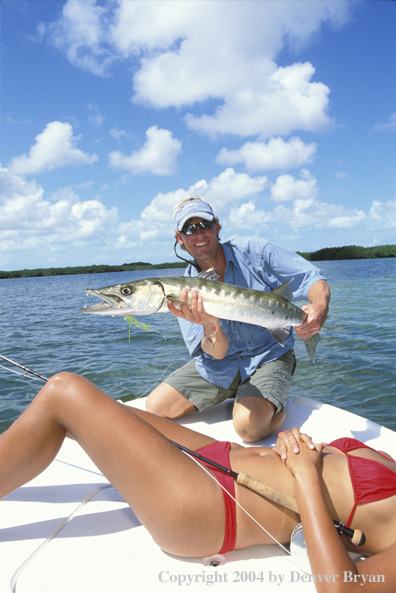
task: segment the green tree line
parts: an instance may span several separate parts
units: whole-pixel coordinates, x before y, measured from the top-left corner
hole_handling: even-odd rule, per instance
[[[27,269],[12,271],[0,271],[0,279],[11,278],[19,278],[43,276],[74,275],[72,274],[87,274],[124,271],[135,271],[139,270],[179,268],[185,267],[187,265],[182,262],[163,263],[154,265],[144,262],[136,262],[134,263],[127,263],[120,265],[99,265],[81,266],[58,268],[47,268]]]
[[[0,271],[0,279],[45,276],[50,276],[80,274],[86,274],[110,272],[165,269],[178,268],[184,268],[187,264],[183,262],[176,262],[157,264],[152,264],[145,262],[135,262],[133,263],[125,263],[121,265],[97,265],[81,266],[58,268],[47,268],[27,269],[12,271]],[[341,260],[373,258],[383,258],[396,257],[396,245],[386,245],[367,248],[353,245],[340,247],[324,248],[314,252],[296,252],[301,256],[310,261]]]
[[[350,246],[324,248],[314,252],[296,252],[301,256],[310,261],[341,260],[365,259],[374,258],[385,258],[396,257],[396,245],[386,245],[366,248],[359,246],[352,245]]]

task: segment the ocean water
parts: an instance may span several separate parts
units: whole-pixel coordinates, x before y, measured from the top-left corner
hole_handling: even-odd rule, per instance
[[[84,375],[114,397],[138,397],[146,395],[171,371],[190,359],[180,334],[177,320],[170,314],[155,314],[138,319],[152,327],[149,331],[132,327],[129,338],[129,324],[120,317],[104,317],[79,313],[79,309],[86,304],[94,304],[85,297],[84,288],[95,288],[129,280],[153,276],[153,271],[142,271],[0,280],[0,354],[32,369],[47,377],[59,371],[67,370]],[[396,318],[395,314],[396,258],[389,259],[317,262],[318,266],[327,277],[332,294],[330,314],[322,330],[315,366],[310,363],[302,340],[297,338],[295,347],[298,363],[289,396],[300,395],[355,412],[396,431],[395,387],[396,383]],[[1,361],[0,384],[0,433],[27,407],[43,383],[11,372],[18,369]],[[158,270],[158,276],[170,276],[184,273],[177,270]]]

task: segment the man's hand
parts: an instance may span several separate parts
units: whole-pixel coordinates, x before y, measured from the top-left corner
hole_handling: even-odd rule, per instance
[[[201,343],[202,350],[214,358],[219,359],[224,358],[228,349],[229,343],[227,336],[222,329],[218,318],[210,315],[205,312],[202,298],[198,293],[197,289],[191,289],[191,305],[181,305],[180,310],[170,301],[168,301],[168,308],[172,314],[179,318],[195,323],[203,326],[204,334]],[[180,296],[180,301],[187,303],[188,297],[188,289],[183,289]]]
[[[327,284],[324,280],[319,280],[311,286],[308,295],[309,305],[302,306],[302,309],[306,314],[303,324],[299,327],[295,327],[295,331],[300,338],[306,339],[318,333],[326,320],[329,308],[330,296],[330,291]]]
[[[213,323],[217,318],[210,315],[205,312],[202,298],[198,293],[197,289],[191,289],[191,305],[186,304],[181,306],[180,309],[176,307],[172,301],[168,301],[168,308],[173,315],[180,318],[204,326]],[[181,292],[180,299],[181,302],[187,303],[188,299],[188,291],[185,287]]]

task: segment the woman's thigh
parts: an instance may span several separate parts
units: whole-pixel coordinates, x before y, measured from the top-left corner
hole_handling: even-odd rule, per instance
[[[177,448],[168,439],[178,441],[188,448],[197,449],[210,444],[213,440],[163,418],[158,418],[146,412],[133,410],[111,398],[90,382],[76,375],[62,374],[51,386],[53,407],[60,423],[80,444],[97,466],[120,493],[158,544],[167,551],[178,555],[195,556],[209,555],[218,552],[222,545],[224,536],[224,503],[221,489],[199,464]]]

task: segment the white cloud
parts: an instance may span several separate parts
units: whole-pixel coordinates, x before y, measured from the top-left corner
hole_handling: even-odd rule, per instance
[[[49,123],[43,131],[35,138],[36,142],[31,148],[28,155],[24,154],[13,158],[8,165],[9,170],[13,173],[22,175],[33,174],[58,168],[70,165],[76,166],[95,163],[99,159],[96,154],[90,155],[77,148],[76,144],[80,137],[73,137],[73,127],[68,123],[58,121],[54,121]]]
[[[156,126],[152,126],[146,132],[146,141],[142,148],[128,156],[124,156],[120,151],[114,151],[109,154],[109,159],[110,163],[114,169],[121,169],[129,171],[134,174],[137,174],[149,172],[156,175],[170,175],[174,173],[176,168],[178,155],[181,151],[181,142],[172,136],[170,130],[160,129]]]
[[[396,198],[384,203],[378,200],[373,201],[372,205],[370,209],[369,214],[368,224],[370,229],[378,228],[382,229],[387,228],[392,228],[396,227]]]
[[[273,221],[281,225],[295,229],[342,229],[355,227],[366,221],[366,214],[362,211],[358,211],[355,209],[349,210],[343,206],[339,205],[325,203],[312,198],[310,199],[297,199],[290,207],[283,204],[276,206],[273,212]]]
[[[222,220],[228,220],[230,212],[240,202],[256,196],[261,193],[267,184],[267,178],[263,176],[253,178],[245,173],[236,173],[232,168],[228,168],[218,176],[213,178],[209,182],[202,179],[192,185],[186,190],[180,189],[165,194],[160,192],[142,212],[141,218],[121,223],[118,230],[121,236],[118,242],[119,247],[124,247],[128,237],[131,237],[130,241],[136,241],[136,234],[140,236],[140,241],[170,241],[174,235],[173,207],[189,194],[194,193],[211,204],[216,214]]]
[[[389,118],[389,122],[388,122],[384,124],[380,123],[376,123],[372,128],[376,131],[396,131],[396,112],[393,112]]]
[[[301,171],[300,180],[290,176],[282,176],[277,180],[290,177],[290,184],[285,184],[282,191],[288,196],[288,202],[282,200],[273,208],[263,208],[264,200],[263,193],[268,186],[268,179],[262,176],[252,177],[245,173],[237,173],[229,168],[209,181],[202,179],[190,186],[187,190],[181,189],[167,193],[159,193],[142,212],[140,218],[121,223],[118,228],[119,238],[116,246],[121,249],[152,241],[163,244],[169,244],[174,235],[173,206],[191,193],[195,193],[211,204],[223,227],[222,236],[248,230],[254,233],[263,233],[278,228],[290,236],[303,229],[307,231],[317,229],[332,231],[362,227],[366,229],[371,218],[375,221],[375,225],[379,227],[386,217],[391,218],[392,212],[396,212],[396,202],[387,204],[373,203],[374,212],[368,215],[361,210],[349,209],[341,205],[328,204],[317,199],[318,190],[315,179],[305,170]],[[277,189],[281,193],[281,185]]]
[[[272,219],[272,214],[256,209],[255,204],[251,201],[249,201],[236,208],[231,208],[229,219],[230,224],[234,225],[238,229],[249,229],[255,232],[259,227],[261,231],[268,229],[268,224]]]
[[[112,128],[109,133],[111,136],[117,139],[118,139],[124,136],[127,136],[127,132],[123,129],[116,128]]]
[[[191,186],[186,194],[195,193],[211,204],[218,216],[228,216],[230,208],[235,204],[259,194],[264,190],[268,181],[266,176],[251,177],[246,173],[236,173],[233,168],[228,168],[218,176],[208,182],[202,180]]]
[[[323,202],[308,193],[274,205],[264,196],[269,184],[265,176],[252,177],[245,173],[236,173],[231,167],[210,180],[200,179],[188,188],[158,194],[136,219],[120,223],[117,208],[108,209],[97,199],[83,201],[75,190],[67,186],[46,198],[42,187],[35,181],[29,181],[0,167],[0,249],[4,269],[16,269],[27,267],[39,257],[42,265],[55,265],[59,254],[62,259],[61,265],[77,265],[77,263],[111,262],[117,261],[117,253],[122,253],[123,262],[129,249],[131,259],[140,258],[150,262],[148,246],[151,242],[156,244],[156,258],[161,245],[160,262],[171,256],[174,231],[173,206],[190,193],[196,193],[212,204],[223,226],[222,238],[226,239],[240,231],[291,240],[316,231],[334,238],[338,231],[352,230],[384,236],[383,230],[396,228],[396,199],[387,202],[373,201],[369,212]],[[309,180],[308,172],[304,172],[300,181]],[[30,267],[38,267],[36,262]]]
[[[186,116],[186,122],[189,128],[213,136],[220,134],[236,134],[240,136],[259,135],[264,138],[277,134],[286,135],[297,129],[308,131],[319,131],[324,129],[332,123],[327,114],[329,88],[322,83],[310,82],[315,70],[310,63],[277,68],[271,75],[264,78],[260,88],[244,89],[236,89],[226,97],[223,104],[217,108],[214,115],[204,115],[197,117],[191,114]]]
[[[297,179],[290,175],[286,174],[279,176],[271,188],[271,199],[278,202],[294,200],[309,200],[317,197],[318,193],[317,181],[307,170],[303,169],[300,174],[300,179]]]
[[[324,23],[337,26],[344,24],[353,8],[348,0],[312,2],[288,2],[286,11],[282,2],[230,1],[206,2],[198,1],[181,2],[167,1],[102,2],[91,0],[68,0],[58,21],[41,28],[58,48],[65,52],[71,63],[100,75],[109,74],[114,60],[126,60],[134,69],[133,85],[135,102],[157,108],[184,107],[211,99],[218,101],[217,109],[198,117],[191,112],[185,120],[190,129],[212,135],[222,134],[259,135],[263,138],[292,133],[296,129],[320,131],[332,123],[327,113],[329,89],[324,83],[313,81],[314,67],[309,63],[278,67],[275,61],[278,54],[287,45],[300,46],[306,44]]]
[[[81,68],[89,71],[99,76],[105,76],[111,64],[118,59],[107,39],[108,30],[111,25],[113,16],[113,9],[117,9],[117,4],[108,1],[104,6],[95,0],[69,0],[63,5],[61,17],[55,23],[40,23],[39,32],[42,37],[47,36],[56,47],[64,52],[71,63]]]
[[[87,106],[91,113],[92,114],[88,116],[88,120],[96,126],[99,127],[101,126],[106,118],[101,114],[99,109],[96,105],[92,104],[88,104],[88,106]]]
[[[77,244],[87,241],[102,240],[105,235],[113,229],[118,217],[118,212],[116,208],[107,209],[102,203],[97,200],[81,201],[77,193],[68,187],[59,190],[52,195],[50,200],[44,198],[44,190],[34,181],[27,182],[23,177],[14,175],[4,168],[0,168],[0,250],[10,250],[11,246],[15,249],[28,249],[34,244],[42,248],[46,246],[64,244],[70,245]]]
[[[297,137],[291,138],[287,143],[280,137],[270,139],[268,143],[260,142],[251,142],[245,143],[239,150],[228,150],[224,148],[220,151],[216,158],[216,163],[233,165],[239,163],[243,163],[249,172],[254,172],[272,169],[287,169],[300,166],[312,162],[316,151],[317,145],[314,143],[306,144]]]

